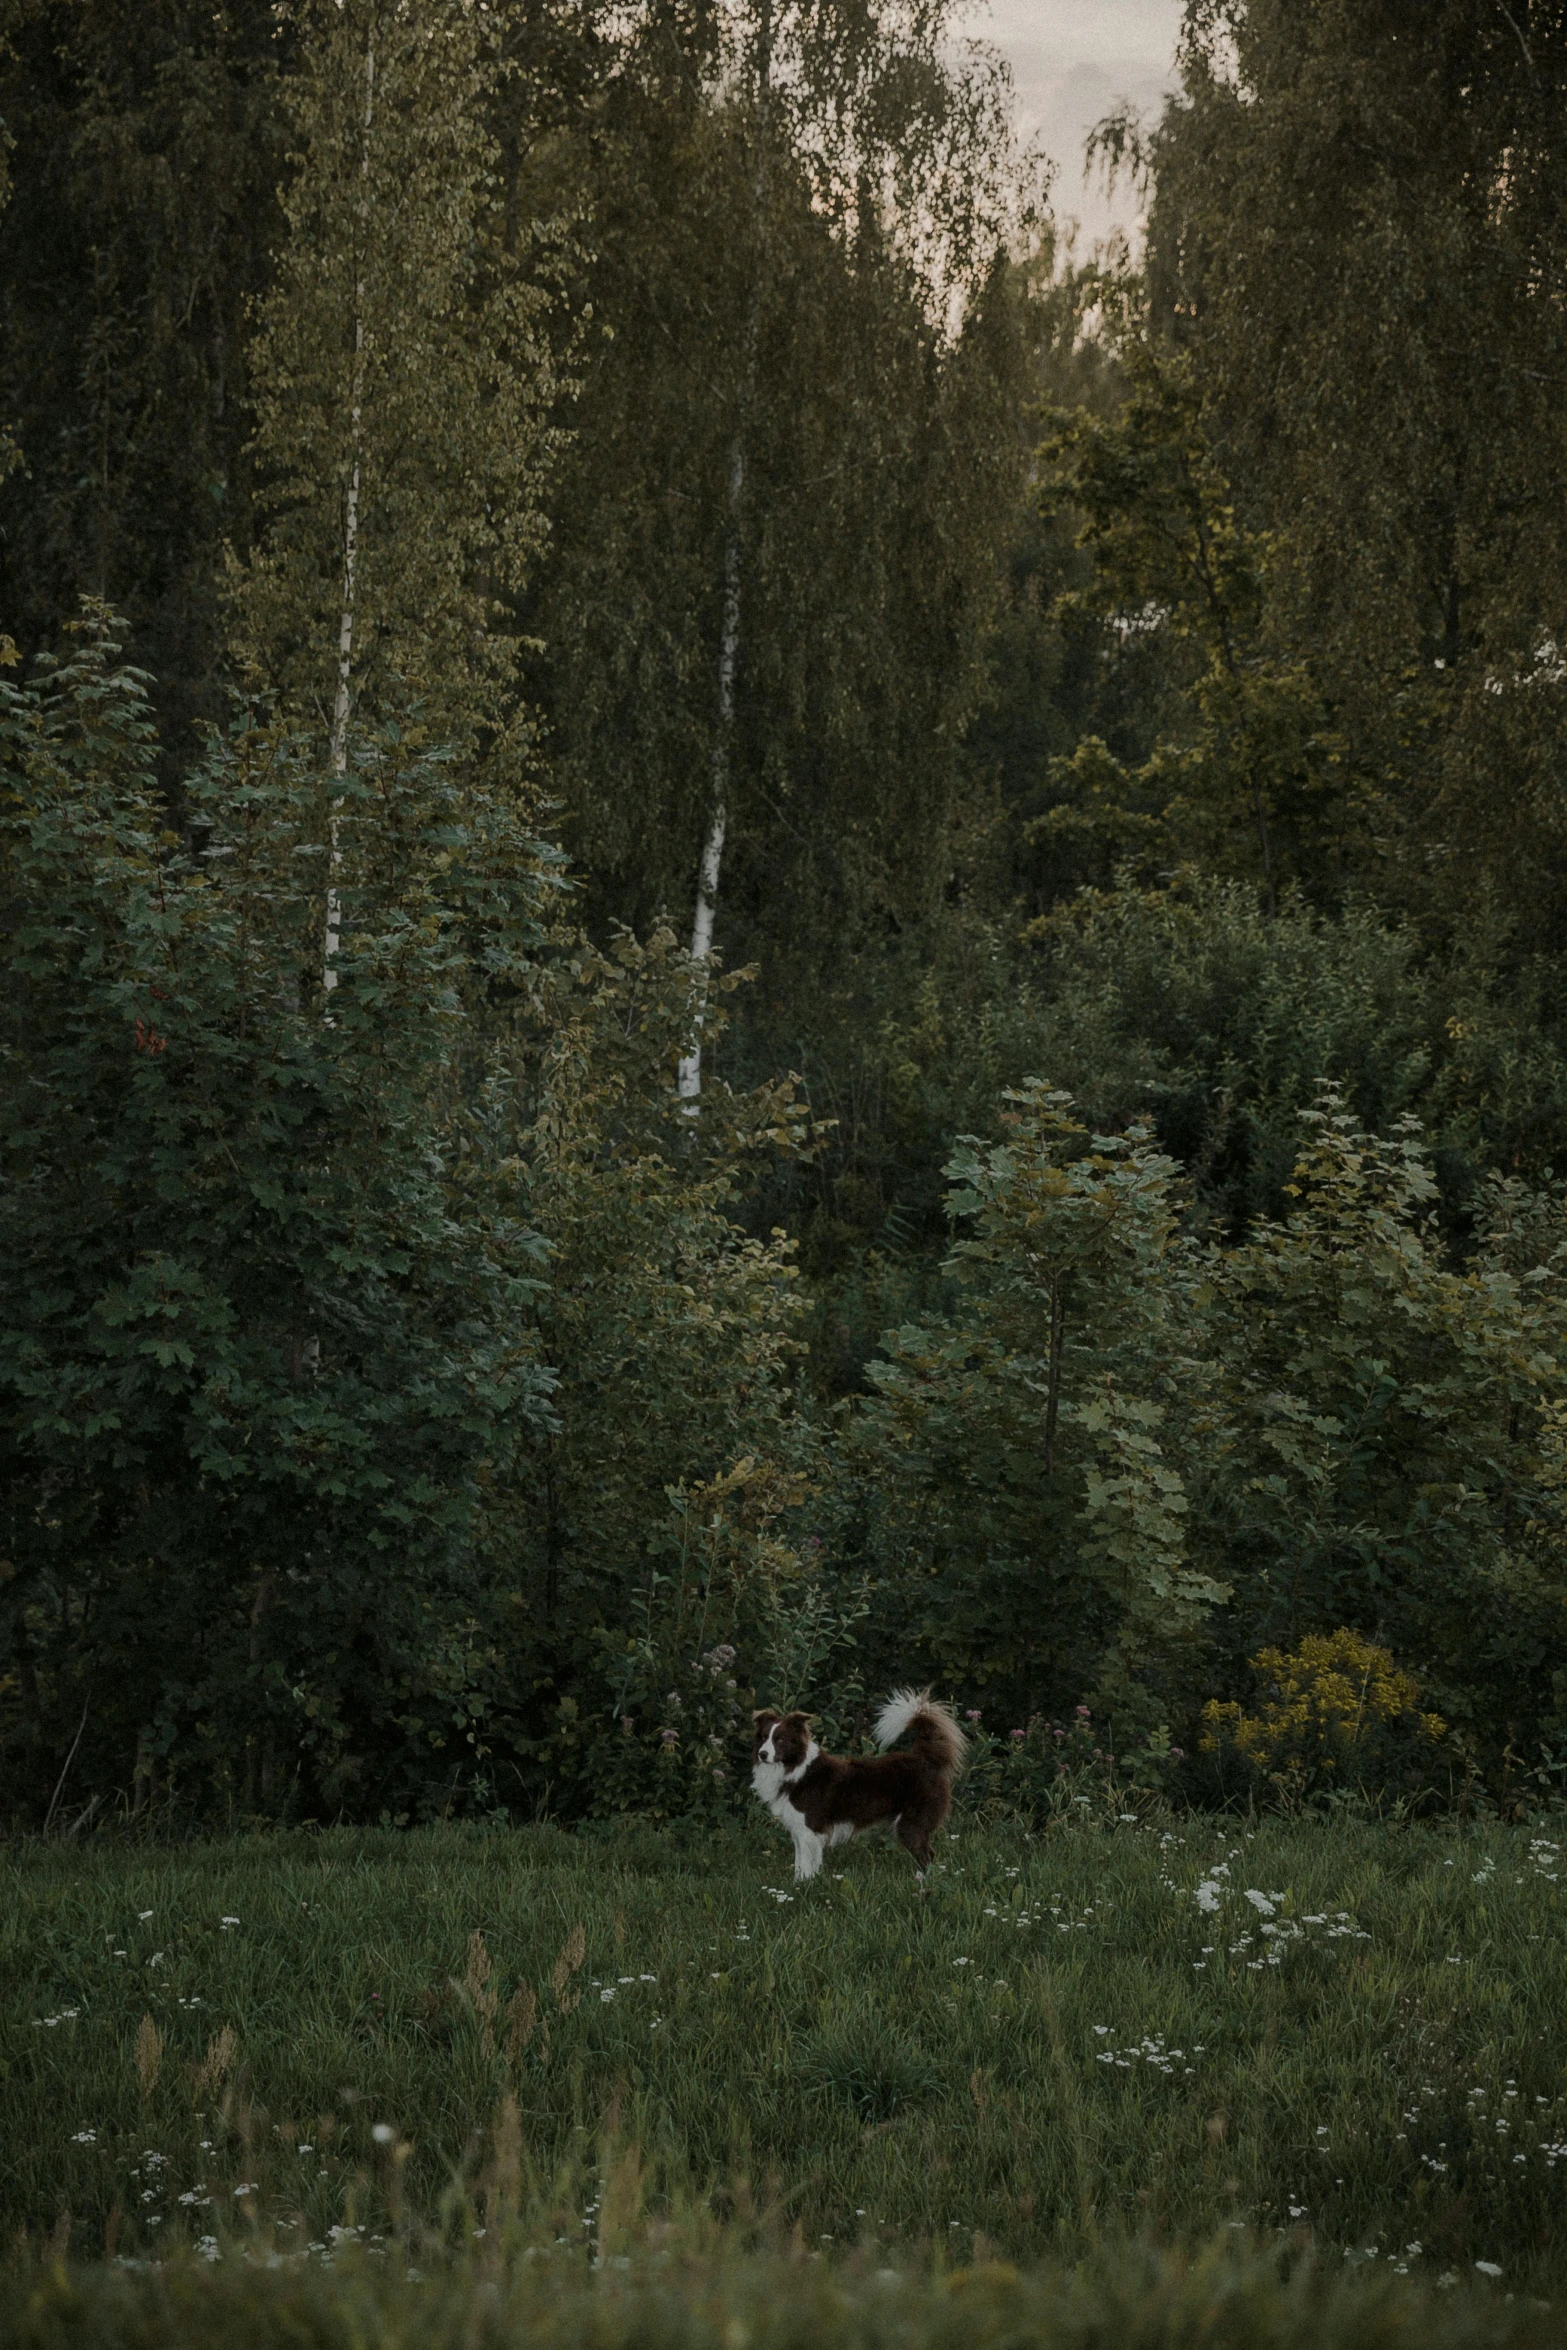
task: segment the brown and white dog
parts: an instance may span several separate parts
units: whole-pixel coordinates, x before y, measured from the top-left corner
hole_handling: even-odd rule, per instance
[[[921,1882],[931,1859],[932,1839],[951,1811],[951,1782],[962,1767],[967,1741],[948,1711],[925,1692],[895,1691],[883,1708],[875,1728],[876,1743],[884,1749],[912,1731],[912,1750],[868,1759],[837,1758],[822,1751],[810,1733],[810,1717],[803,1712],[757,1711],[752,1783],[759,1798],[787,1830],[794,1841],[796,1881],[816,1876],[826,1850],[873,1826],[889,1825],[915,1861]]]

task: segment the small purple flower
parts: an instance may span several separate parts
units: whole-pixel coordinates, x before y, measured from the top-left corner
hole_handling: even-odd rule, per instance
[[[1010,1733],[1010,1737],[1013,1742],[1021,1743],[1025,1740],[1026,1734],[1025,1730],[1020,1728],[1014,1728]]]
[[[629,1737],[632,1733],[634,1725],[633,1717],[628,1714],[620,1717],[620,1725],[624,1736]]]
[[[661,1741],[665,1748],[671,1748],[678,1743],[679,1734],[673,1727],[665,1727],[661,1732]]]
[[[981,1719],[981,1713],[980,1709],[968,1709],[965,1718],[972,1723],[979,1723]]]
[[[1085,1704],[1079,1704],[1075,1710],[1078,1718],[1085,1719],[1090,1718],[1091,1709]]]

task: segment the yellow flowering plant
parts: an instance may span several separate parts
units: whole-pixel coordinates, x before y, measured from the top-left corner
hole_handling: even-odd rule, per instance
[[[1249,1661],[1265,1692],[1257,1712],[1248,1714],[1239,1703],[1212,1700],[1203,1708],[1202,1752],[1217,1756],[1234,1754],[1283,1796],[1299,1796],[1333,1787],[1369,1788],[1421,1776],[1418,1765],[1446,1737],[1447,1725],[1437,1713],[1421,1710],[1418,1679],[1398,1666],[1391,1652],[1355,1630],[1344,1629],[1304,1637],[1292,1651],[1263,1647]]]

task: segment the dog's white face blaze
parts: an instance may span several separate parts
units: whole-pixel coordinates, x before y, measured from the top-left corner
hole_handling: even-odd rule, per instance
[[[753,1788],[761,1801],[771,1809],[782,1784],[785,1767],[776,1755],[775,1732],[779,1724],[775,1722],[758,1748],[753,1765]]]

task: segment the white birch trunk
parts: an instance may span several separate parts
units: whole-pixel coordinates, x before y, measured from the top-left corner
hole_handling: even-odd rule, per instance
[[[329,766],[332,777],[339,781],[346,775],[354,640],[358,526],[362,460],[361,438],[364,389],[364,306],[363,241],[369,232],[367,209],[362,192],[358,272],[355,279],[354,360],[350,415],[350,469],[344,521],[343,598],[339,624],[337,674],[329,748]],[[329,867],[324,948],[324,989],[330,993],[338,985],[336,962],[341,936],[341,894],[336,880],[342,863],[339,836],[340,794],[331,799]],[[374,109],[375,54],[373,32],[366,41],[365,94],[360,174],[362,191],[367,182]]]
[[[728,490],[729,504],[718,678],[718,707],[712,758],[712,792],[709,824],[700,865],[691,946],[692,960],[700,968],[710,958],[724,844],[728,825],[736,681],[741,625],[741,519],[746,467],[745,430],[754,394],[763,261],[759,251],[746,328],[741,420],[731,448]],[[767,147],[771,50],[771,0],[762,0],[757,38],[758,144],[753,196],[758,241],[764,232],[768,151]],[[699,1010],[692,1050],[678,1062],[677,1093],[693,1116],[701,1093],[701,1015]]]
[[[738,434],[731,452],[729,484],[729,525],[726,538],[724,592],[718,677],[718,709],[712,757],[712,790],[710,820],[700,866],[691,945],[692,962],[704,966],[710,955],[727,823],[736,677],[741,619],[740,509],[744,484],[744,449]],[[694,1102],[701,1092],[700,1019],[691,1052],[678,1063],[678,1094],[682,1100]]]

